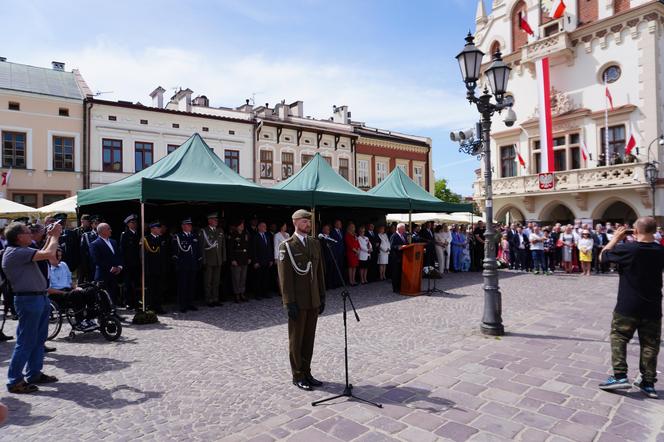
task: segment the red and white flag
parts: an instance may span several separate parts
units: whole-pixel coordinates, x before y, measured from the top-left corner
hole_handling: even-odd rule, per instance
[[[1,177],[2,175],[2,180],[1,185],[4,186],[8,186],[9,184],[10,179],[12,171],[12,167],[10,166],[9,170],[6,172],[2,172]]]
[[[549,59],[546,57],[536,61],[536,74],[538,82],[539,114],[540,149],[541,153],[541,173],[555,172],[552,130],[551,101],[550,96],[551,85],[550,87],[550,78]]]
[[[525,161],[521,155],[519,150],[520,149],[516,148],[516,152],[518,161],[521,166],[525,169],[526,168],[526,164]]]
[[[527,21],[524,15],[520,12],[519,15],[519,25],[520,29],[521,29],[533,37],[534,33],[531,27]]]
[[[614,110],[614,106],[612,96],[608,87],[609,86],[605,86],[605,93],[606,97],[608,100],[612,111]]]
[[[549,16],[549,17],[553,19],[557,19],[563,16],[566,9],[566,6],[563,0],[553,0],[550,11]]]
[[[633,134],[631,134],[625,149],[625,155],[630,155],[632,151],[636,146],[636,142]]]
[[[581,151],[582,157],[584,161],[588,161],[589,156],[588,153],[587,149],[584,142],[582,140],[581,142]]]

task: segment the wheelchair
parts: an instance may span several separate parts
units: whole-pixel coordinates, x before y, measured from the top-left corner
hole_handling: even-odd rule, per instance
[[[79,290],[70,292],[55,299],[53,295],[49,296],[51,308],[49,317],[48,340],[54,339],[60,333],[65,317],[71,327],[69,337],[74,339],[76,332],[87,333],[98,330],[107,341],[116,341],[122,335],[122,327],[121,322],[116,313],[115,306],[108,292],[102,282],[92,282],[79,285]],[[93,328],[80,326],[76,316],[84,315],[88,319],[93,319],[97,320],[97,326]],[[72,300],[72,296],[82,296],[86,297],[87,301],[82,308],[78,308]]]

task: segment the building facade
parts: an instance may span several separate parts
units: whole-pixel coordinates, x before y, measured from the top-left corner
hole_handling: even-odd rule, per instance
[[[513,127],[506,127],[498,115],[494,120],[491,142],[494,177],[494,213],[497,220],[570,221],[576,219],[632,221],[638,216],[653,214],[653,204],[658,217],[664,215],[664,193],[658,180],[654,199],[645,171],[646,163],[655,160],[660,161],[663,151],[656,138],[663,133],[662,115],[664,100],[664,5],[657,0],[567,0],[564,16],[555,20],[549,19],[549,9],[554,2],[545,0],[493,0],[491,14],[486,13],[484,2],[479,0],[476,19],[476,45],[487,54],[501,50],[505,61],[512,69],[508,86],[518,118]],[[535,61],[547,56],[550,62],[551,102],[555,169],[553,190],[540,190],[538,174],[540,170],[538,84],[535,74]],[[484,207],[482,171],[478,171],[473,194],[480,207]],[[536,35],[531,37],[519,27],[519,16],[527,20]],[[626,144],[633,134],[637,147],[630,156],[625,154]],[[610,157],[606,163],[600,154],[605,150],[607,133]],[[610,90],[613,106],[606,99],[605,86]],[[525,168],[518,161],[519,155],[525,161]],[[484,69],[488,66],[490,57],[486,55]],[[608,130],[605,121],[608,113]]]
[[[83,99],[92,93],[78,71],[66,71],[64,63],[53,62],[51,69],[12,63],[0,57],[0,136],[2,140],[2,171],[9,175],[8,183],[0,188],[3,197],[33,207],[40,207],[71,196],[84,187],[83,114]]]

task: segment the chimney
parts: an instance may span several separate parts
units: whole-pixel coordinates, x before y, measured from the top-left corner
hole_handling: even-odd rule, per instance
[[[0,57],[0,62],[6,62],[7,60],[7,58],[5,57]]]
[[[52,61],[52,69],[58,71],[64,71],[65,69],[65,64],[64,62]]]
[[[183,90],[179,90],[174,96],[172,101],[175,101],[177,104],[177,110],[187,112],[191,112],[191,108],[192,102],[191,96],[194,92],[188,88]]]
[[[160,86],[159,86],[149,94],[153,101],[151,106],[161,109],[164,107],[163,96],[165,89]]]
[[[274,111],[277,115],[279,119],[284,120],[288,117],[289,113],[288,111],[289,109],[290,108],[285,105],[285,100],[282,100],[281,102],[276,105]]]
[[[336,105],[333,105],[333,115],[332,120],[337,123],[345,124],[349,124],[350,118],[350,113],[348,110],[348,106],[345,105],[337,107]]]
[[[289,105],[289,114],[296,117],[302,118],[303,116],[303,102],[300,100],[297,101]]]
[[[204,95],[200,95],[193,100],[192,104],[195,106],[205,107],[209,107],[209,99]]]

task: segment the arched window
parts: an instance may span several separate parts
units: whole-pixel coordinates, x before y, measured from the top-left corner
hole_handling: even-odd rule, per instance
[[[525,1],[521,0],[517,2],[512,11],[511,19],[512,29],[512,52],[519,50],[520,48],[528,43],[528,34],[521,28],[520,23],[520,17],[522,16],[526,17],[526,6]]]
[[[501,51],[501,47],[499,42],[497,41],[495,41],[491,44],[490,49],[490,53],[487,55],[493,56],[496,52]]]
[[[577,5],[578,17],[579,25],[583,25],[588,24],[597,20],[598,18],[598,0],[577,0]]]

